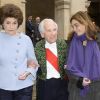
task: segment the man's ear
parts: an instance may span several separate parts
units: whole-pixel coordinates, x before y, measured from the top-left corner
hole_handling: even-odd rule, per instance
[[[44,38],[44,33],[41,33],[41,37]]]

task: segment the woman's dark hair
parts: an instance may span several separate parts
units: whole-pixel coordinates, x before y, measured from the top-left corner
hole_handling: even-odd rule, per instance
[[[17,6],[13,4],[5,4],[5,5],[0,7],[0,25],[2,25],[5,19],[9,17],[13,18],[12,17],[16,19],[17,19],[18,23],[18,27],[22,24],[23,20],[23,14],[20,8]]]

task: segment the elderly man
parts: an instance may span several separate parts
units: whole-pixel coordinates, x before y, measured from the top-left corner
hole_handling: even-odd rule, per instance
[[[39,25],[39,30],[41,34],[41,36],[45,39],[38,42],[35,49],[37,58],[40,65],[37,75],[37,87],[36,85],[37,93],[37,100],[67,100],[68,94],[67,89],[68,79],[65,79],[66,75],[64,69],[65,57],[67,46],[64,40],[61,40],[57,39],[57,33],[58,27],[56,23],[51,19],[43,19]]]

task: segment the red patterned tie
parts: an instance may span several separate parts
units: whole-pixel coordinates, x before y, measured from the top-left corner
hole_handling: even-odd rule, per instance
[[[47,48],[46,49],[46,60],[59,72],[58,62],[58,58],[52,51]]]

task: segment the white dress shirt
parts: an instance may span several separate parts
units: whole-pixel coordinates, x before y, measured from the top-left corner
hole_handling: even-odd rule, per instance
[[[60,73],[49,63],[46,59],[47,69],[47,79],[54,78],[60,78]],[[56,42],[51,44],[46,41],[45,48],[46,48],[50,49],[57,57],[57,47]]]

